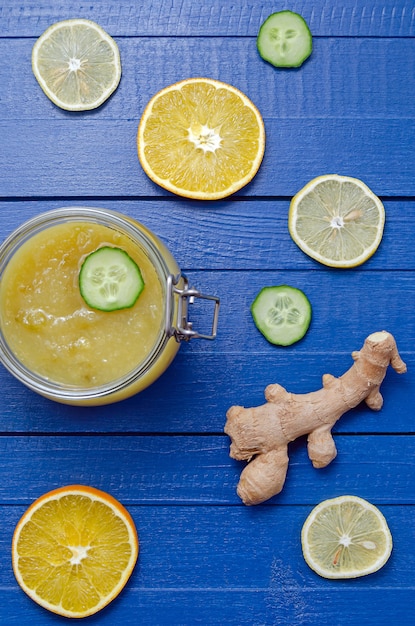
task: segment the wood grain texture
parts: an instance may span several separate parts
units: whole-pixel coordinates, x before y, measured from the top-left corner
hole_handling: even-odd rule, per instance
[[[241,196],[291,196],[314,176],[334,172],[362,178],[379,196],[414,196],[415,162],[414,88],[415,74],[411,53],[411,40],[328,39],[318,43],[310,60],[300,72],[282,72],[263,62],[256,51],[255,41],[228,39],[170,38],[163,39],[146,38],[142,40],[122,40],[121,51],[124,69],[121,84],[110,100],[97,111],[78,114],[62,111],[46,98],[32,74],[30,59],[33,40],[1,40],[0,53],[4,60],[0,69],[0,81],[6,88],[0,104],[0,132],[4,162],[1,196],[134,196],[173,197],[148,179],[139,165],[136,150],[136,137],[138,122],[149,99],[161,88],[185,77],[204,75],[231,83],[243,90],[262,111],[267,135],[267,147],[262,167],[252,183],[237,194]],[[20,169],[25,172],[24,178],[15,175]],[[243,56],[245,60],[242,65],[234,62]],[[395,70],[405,66],[405,73]],[[16,102],[16,92],[22,94]]]
[[[80,205],[109,207],[139,220],[162,238],[194,286],[221,297],[218,336],[214,342],[194,341],[182,346],[172,365],[153,386],[129,400],[107,407],[83,408],[60,405],[39,397],[0,368],[0,624],[6,626],[53,625],[61,620],[34,604],[16,585],[10,561],[10,542],[15,525],[31,501],[56,486],[78,482],[105,489],[127,506],[136,523],[141,543],[139,562],[128,585],[117,600],[89,621],[99,625],[202,626],[386,626],[412,623],[415,586],[414,474],[415,470],[414,388],[415,216],[415,10],[410,0],[291,1],[289,9],[303,14],[313,32],[313,54],[299,70],[279,70],[261,60],[255,46],[259,26],[270,13],[287,7],[269,0],[198,1],[192,0],[101,0],[81,1],[1,0],[0,11],[0,242],[25,220],[54,207]],[[208,76],[235,85],[251,98],[263,115],[267,136],[265,158],[253,183],[225,201],[206,203],[179,198],[153,185],[139,166],[136,149],[137,126],[147,101],[162,87],[189,76]],[[401,376],[389,368],[382,387],[384,407],[376,413],[363,404],[345,414],[333,429],[338,455],[326,469],[316,471],[308,460],[305,437],[289,446],[290,464],[284,491],[259,507],[244,507],[235,492],[244,463],[229,458],[229,439],[223,432],[226,411],[232,404],[262,405],[265,385],[276,381],[297,394],[319,389],[324,372],[339,376],[352,365],[351,355],[371,332],[383,329],[393,332],[409,372]],[[304,255],[289,237],[287,219],[290,198],[312,178],[328,172],[360,177],[383,200],[386,212],[385,234],[377,253],[361,267],[346,272],[324,267]],[[52,22],[75,17],[93,19],[118,41],[123,73],[119,87],[107,103],[95,111],[74,114],[58,109],[44,96],[31,71],[31,52],[35,40]],[[390,561],[378,573],[361,579],[340,581],[322,580],[307,567],[301,553],[300,534],[303,522],[314,505],[327,498],[349,493],[363,497],[377,505],[387,518],[395,543]],[[268,343],[254,326],[249,307],[260,288],[273,284],[290,284],[304,290],[313,306],[311,329],[302,341],[284,350]],[[191,309],[195,327],[207,325],[207,310],[196,305]]]
[[[3,370],[0,379],[4,401],[1,423],[1,432],[116,432],[223,433],[226,411],[232,405],[257,406],[264,402],[264,389],[267,384],[278,382],[294,393],[304,393],[318,389],[321,385],[321,377],[326,372],[339,375],[351,365],[350,355],[315,354],[311,355],[284,353],[276,359],[273,355],[257,355],[249,360],[237,354],[193,355],[190,359],[183,349],[168,370],[152,387],[120,404],[98,408],[78,408],[52,403],[29,391]],[[414,431],[413,413],[410,400],[414,393],[412,376],[399,377],[390,371],[382,387],[384,406],[380,412],[373,412],[363,404],[348,413],[335,427],[337,432],[384,433],[393,432],[410,433]],[[409,360],[404,353],[410,372],[414,364],[413,355]],[[186,398],[190,398],[190,402],[182,402]]]
[[[288,599],[289,583],[305,594],[324,589],[336,593],[336,585],[314,574],[303,560],[298,538],[303,524],[312,507],[308,506],[270,505],[255,509],[238,506],[233,507],[180,505],[176,507],[126,504],[137,528],[141,550],[139,565],[133,574],[129,586],[132,593],[185,591],[192,586],[196,591],[211,590],[220,593],[267,591],[277,593],[279,580],[281,585],[280,591],[286,590]],[[375,577],[346,581],[337,587],[363,593],[371,588],[371,580],[377,579],[373,589],[388,591],[388,578],[402,591],[413,589],[413,579],[406,573],[415,562],[409,546],[413,536],[409,535],[408,540],[396,543],[388,566]],[[394,534],[401,525],[410,524],[413,507],[378,505]],[[24,511],[24,507],[12,505],[7,511],[5,522],[15,525]],[[0,579],[2,588],[12,587],[14,581],[10,568],[2,568]],[[8,541],[3,531],[0,537],[0,546]],[[222,560],[211,554],[216,550],[223,552]],[[128,598],[121,597],[119,604],[129,603]],[[288,561],[285,573],[282,566],[284,561]],[[165,567],[167,554],[169,558],[168,567]]]
[[[317,623],[333,623],[339,626],[393,622],[397,615],[402,619],[412,610],[413,580],[408,574],[414,563],[411,541],[415,537],[408,535],[407,540],[396,543],[388,564],[376,575],[362,579],[342,581],[340,585],[319,577],[308,568],[302,557],[298,540],[302,524],[312,507],[270,506],[254,510],[242,507],[142,506],[127,505],[139,532],[141,551],[138,565],[122,595],[93,621],[100,624],[137,624],[137,620],[144,624],[230,624],[234,625],[285,624],[306,625]],[[11,571],[8,566],[0,572],[0,582],[8,610],[8,626],[57,623],[55,619],[32,602],[15,585]],[[380,506],[394,534],[404,525],[412,526],[413,507]],[[4,521],[13,526],[23,512],[23,507],[13,506],[8,509]],[[7,537],[0,533],[0,546],[7,544]]]
[[[375,255],[361,267],[351,271],[328,269],[304,254],[293,242],[288,232],[288,214],[290,199],[277,197],[268,199],[233,198],[208,205],[176,198],[137,198],[125,200],[105,197],[87,198],[77,196],[70,200],[63,198],[39,198],[35,200],[18,200],[0,201],[0,236],[3,241],[20,224],[42,212],[65,206],[93,206],[115,210],[133,218],[147,226],[162,239],[185,272],[235,270],[241,271],[258,270],[265,272],[279,270],[287,277],[291,275],[287,270],[301,270],[325,273],[336,280],[341,277],[348,280],[364,271],[415,270],[415,249],[412,243],[412,232],[410,226],[415,220],[415,203],[407,199],[392,200],[383,199],[386,221],[382,242]],[[221,282],[221,276],[217,275],[218,286]],[[388,273],[383,278],[388,281]]]
[[[150,2],[136,3],[132,0],[97,0],[86,3],[75,1],[69,6],[61,1],[49,2],[30,0],[17,4],[12,0],[3,0],[0,12],[3,34],[9,36],[39,35],[50,23],[75,16],[97,21],[114,36],[137,36],[145,32],[152,36],[182,36],[207,34],[211,36],[256,36],[260,24],[269,14],[286,7],[276,6],[272,0],[263,0],[260,4],[253,0],[238,0],[228,3],[213,2],[208,5],[190,0],[154,0]],[[331,35],[336,36],[393,36],[408,37],[414,34],[413,4],[407,0],[371,0],[363,4],[356,0],[344,0],[340,6],[326,0],[321,0],[310,5],[306,0],[291,0],[290,9],[303,15],[315,36]]]
[[[333,623],[337,625],[387,623],[400,615],[403,620],[412,607],[413,579],[407,574],[413,567],[412,535],[396,543],[390,561],[375,577],[342,582],[341,586],[320,578],[308,569],[302,558],[298,540],[302,524],[312,507],[268,506],[255,511],[240,507],[157,507],[127,505],[139,530],[141,549],[139,564],[122,596],[99,616],[99,623],[108,624],[121,623],[136,624],[138,616],[141,623],[192,624],[288,624]],[[11,624],[24,624],[42,619],[43,613],[15,587],[10,571],[3,570],[1,579]],[[395,536],[404,525],[412,526],[413,507],[380,506]],[[22,506],[8,509],[6,522],[13,525],[23,511]]]
[[[171,436],[93,436],[70,435],[62,437],[52,436],[0,436],[0,448],[3,455],[7,454],[8,464],[1,469],[0,500],[4,505],[27,503],[50,489],[63,485],[76,484],[88,484],[111,492],[124,503],[140,504],[162,504],[239,505],[240,501],[236,493],[236,485],[241,471],[246,464],[229,459],[229,439],[223,435],[205,437],[180,435]],[[338,456],[327,468],[318,470],[313,468],[308,458],[304,439],[293,442],[289,448],[290,464],[284,490],[262,506],[274,504],[305,504],[310,505],[326,498],[344,494],[345,490],[379,504],[400,504],[411,505],[415,499],[414,468],[415,438],[392,435],[340,436],[336,437]],[[31,467],[30,482],[20,480]]]
[[[139,164],[136,152],[137,121],[100,121],[91,118],[84,121],[79,129],[62,120],[56,120],[43,124],[25,121],[0,122],[0,130],[4,160],[2,190],[2,197],[73,196],[125,196],[172,197],[170,193],[160,188],[147,177]],[[306,122],[293,119],[278,120],[265,118],[267,137],[266,151],[260,170],[251,183],[238,192],[238,196],[292,196],[311,179],[322,174],[337,173],[360,178],[379,196],[415,196],[415,125],[405,120],[367,120],[311,119]],[[21,167],[25,173],[24,178],[15,175]]]
[[[0,431],[4,433],[121,433],[223,433],[226,412],[231,405],[257,406],[265,402],[264,389],[267,384],[276,382],[297,393],[313,391],[321,387],[321,377],[325,372],[340,375],[352,364],[350,354],[332,354],[326,353],[296,354],[284,352],[276,354],[256,354],[247,357],[233,353],[188,355],[184,346],[169,369],[152,387],[120,404],[97,408],[80,408],[53,403],[27,389],[4,370],[0,370],[0,386],[3,390],[4,405],[1,416]],[[381,411],[375,413],[363,404],[347,413],[334,428],[335,433],[414,433],[414,423],[411,399],[415,392],[413,379],[410,375],[400,376],[390,370],[382,387],[384,405]],[[415,366],[415,358],[404,354],[410,373]]]
[[[120,85],[109,100],[97,110],[84,112],[69,112],[58,108],[44,95],[32,72],[31,56],[35,38],[0,39],[0,53],[3,60],[0,69],[0,78],[3,90],[0,106],[1,119],[35,121],[47,119],[49,123],[59,121],[73,132],[92,121],[114,120],[118,122],[132,120],[138,122],[148,101],[159,89],[188,77],[205,76],[228,82],[245,92],[259,108],[265,120],[295,120],[299,128],[315,120],[338,118],[346,120],[352,128],[354,120],[392,120],[401,119],[407,122],[414,117],[415,105],[412,96],[415,86],[414,63],[412,57],[413,40],[402,38],[341,38],[329,37],[316,40],[312,55],[299,70],[279,70],[260,58],[254,38],[186,37],[143,37],[117,39],[121,54],[122,74]],[[30,132],[34,137],[41,128],[34,122]]]
[[[377,624],[391,624],[395,620],[404,620],[413,607],[413,588],[403,590],[346,588],[325,588],[324,591],[303,589],[291,580],[291,571],[282,579],[278,576],[283,562],[276,560],[273,567],[278,573],[265,589],[200,589],[193,586],[185,590],[178,589],[132,590],[128,587],[120,598],[98,618],[97,623],[107,626],[113,626],[116,620],[127,626],[135,626],[138,618],[144,626],[152,626],[156,623],[177,626],[209,623],[213,626],[221,626],[225,623],[231,626],[261,626],[266,623],[275,626],[285,626],[289,624],[304,626],[314,623],[336,624],[336,626],[357,626]],[[22,591],[6,589],[3,596],[7,602],[9,619],[8,626],[29,626],[33,624],[53,623],[53,617],[45,616],[40,607],[34,606],[27,597],[21,598]],[[321,599],[330,596],[330,602]]]

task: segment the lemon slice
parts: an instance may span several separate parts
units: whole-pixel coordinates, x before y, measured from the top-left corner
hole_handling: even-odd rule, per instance
[[[374,254],[382,239],[385,217],[384,207],[379,198],[360,180],[346,176],[332,175],[323,175],[312,180],[291,199],[288,224],[290,234],[293,240],[307,255],[325,265],[340,268],[348,268],[360,265]]]
[[[147,105],[139,124],[137,140],[139,161],[147,175],[160,186],[178,195],[195,199],[215,200],[229,196],[250,182],[259,169],[265,149],[265,132],[262,117],[255,105],[241,91],[223,82],[206,78],[191,78],[169,86],[156,93]]]
[[[63,109],[71,111],[82,111],[96,108],[106,101],[118,86],[121,75],[121,67],[120,56],[117,44],[98,24],[86,19],[71,19],[58,22],[50,26],[35,42],[32,52],[32,70],[42,89],[52,102]]]
[[[51,611],[66,617],[79,618],[94,614],[105,606],[118,595],[130,577],[138,556],[138,539],[133,520],[124,507],[109,494],[87,486],[73,485],[52,491],[37,499],[26,511],[16,526],[12,543],[12,560],[14,573],[21,588],[38,604]]]
[[[392,538],[386,520],[382,514],[375,506],[363,499],[355,496],[341,496],[336,498],[325,500],[313,509],[303,525],[301,537],[303,554],[309,567],[322,577],[334,579],[360,577],[377,571],[388,561],[392,548]]]

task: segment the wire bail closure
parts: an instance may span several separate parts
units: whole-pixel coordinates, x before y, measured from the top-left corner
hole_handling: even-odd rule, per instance
[[[171,274],[167,277],[167,295],[165,332],[170,337],[174,336],[177,342],[184,341],[188,341],[193,338],[212,340],[216,338],[219,308],[220,301],[218,297],[203,294],[193,287],[189,287],[189,283],[187,279],[184,275],[179,274],[175,276]],[[211,334],[199,333],[193,329],[193,323],[188,319],[189,311],[189,305],[194,303],[196,297],[197,298],[214,302],[214,307]],[[177,319],[176,326],[173,324],[175,296],[177,296]],[[183,281],[183,288],[178,288],[177,285],[181,278]]]

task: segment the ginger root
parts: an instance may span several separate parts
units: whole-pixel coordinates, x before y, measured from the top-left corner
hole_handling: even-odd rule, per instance
[[[246,505],[255,505],[267,500],[281,491],[284,485],[289,461],[287,451],[288,443],[303,435],[308,435],[308,454],[315,468],[326,467],[338,453],[330,430],[343,414],[363,401],[373,410],[381,410],[383,399],[379,390],[389,365],[398,373],[406,373],[406,365],[399,355],[394,337],[386,331],[372,333],[367,337],[361,350],[351,353],[354,362],[350,369],[338,378],[326,373],[322,378],[323,386],[320,390],[304,394],[294,394],[277,384],[268,385],[264,391],[267,403],[258,407],[248,408],[233,406],[228,410],[225,432],[231,438],[230,457],[249,462],[242,472],[236,492]]]

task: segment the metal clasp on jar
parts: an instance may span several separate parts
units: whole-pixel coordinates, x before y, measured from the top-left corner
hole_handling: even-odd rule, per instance
[[[218,320],[219,304],[219,297],[207,295],[201,293],[196,289],[189,286],[189,282],[185,276],[179,274],[175,276],[169,275],[167,279],[167,294],[166,317],[165,332],[170,337],[174,336],[177,342],[188,341],[192,338],[199,338],[213,340],[216,336]],[[214,302],[214,306],[212,326],[210,334],[201,333],[193,329],[193,323],[188,319],[189,311],[189,305],[194,303],[195,298],[197,298]],[[177,301],[177,318],[175,326],[174,324],[174,313],[176,299]],[[182,280],[182,288],[176,287]]]

